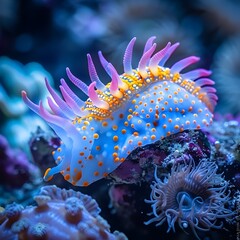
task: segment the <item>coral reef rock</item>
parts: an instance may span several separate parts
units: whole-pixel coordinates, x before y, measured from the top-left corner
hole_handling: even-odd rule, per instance
[[[115,231],[111,234],[109,224],[99,215],[100,209],[96,201],[89,196],[72,190],[60,189],[53,185],[42,187],[39,194],[33,198],[37,202],[37,206],[29,206],[25,208],[18,204],[14,203],[6,206],[5,210],[0,213],[0,239],[9,240],[27,240],[25,239],[31,240],[35,239],[42,240],[48,239],[49,240],[64,240],[68,239],[75,240],[96,240],[127,240],[126,236],[122,233]]]

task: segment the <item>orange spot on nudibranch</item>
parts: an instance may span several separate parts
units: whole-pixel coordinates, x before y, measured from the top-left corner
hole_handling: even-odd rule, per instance
[[[155,135],[151,135],[151,139],[154,140],[156,139],[156,136]]]
[[[118,126],[117,125],[113,125],[112,129],[116,131],[118,128]]]
[[[121,133],[122,131],[122,134],[125,134],[126,133],[126,129],[122,129]]]
[[[98,150],[100,150],[100,146],[96,146],[96,150],[100,151]]]
[[[83,182],[83,186],[88,186],[89,184],[89,182],[85,181]]]
[[[52,168],[48,168],[45,172],[44,177],[45,179],[47,175],[51,169]],[[54,176],[51,176],[47,179],[44,180],[49,181],[53,178],[53,177]]]
[[[139,133],[138,132],[134,132],[133,134],[135,137],[139,136]]]
[[[82,171],[78,171],[74,177],[73,176],[73,180],[77,182],[78,181],[82,178]]]
[[[64,177],[64,178],[66,181],[70,180],[70,174],[66,174]]]
[[[102,126],[105,127],[109,126],[108,125],[108,123],[104,121],[103,123],[102,121]]]
[[[114,142],[118,141],[118,136],[116,135],[114,136],[113,137],[113,141],[116,141]]]
[[[124,115],[121,113],[120,115],[119,113],[119,118],[122,119],[123,119]]]
[[[108,175],[108,173],[106,172],[102,174],[104,175],[102,176],[107,177]]]
[[[93,133],[93,138],[96,139],[100,138],[99,137],[99,134],[95,133],[94,135]]]
[[[117,157],[118,155],[117,151],[116,153],[115,151],[112,155],[113,157]]]
[[[90,160],[94,159],[93,158],[93,155],[89,155],[88,158]]]
[[[130,121],[133,117],[131,114],[127,116],[127,120]]]

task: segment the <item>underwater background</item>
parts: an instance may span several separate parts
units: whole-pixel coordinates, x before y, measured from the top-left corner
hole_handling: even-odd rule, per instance
[[[0,0],[0,239],[141,239],[145,240],[166,239],[198,239],[209,240],[240,239],[240,101],[240,2],[236,0],[198,0],[194,1],[162,0],[91,0],[87,1],[75,0]],[[146,42],[151,36],[155,36],[158,50],[163,49],[168,42],[174,43],[179,42],[180,46],[165,65],[172,66],[180,60],[193,55],[202,58],[191,70],[196,68],[211,70],[211,78],[215,83],[216,94],[218,98],[214,113],[213,123],[204,130],[188,129],[165,137],[155,143],[140,147],[132,151],[116,171],[86,187],[75,186],[67,181],[67,177],[57,173],[51,181],[43,181],[45,170],[56,165],[52,153],[63,143],[42,118],[29,109],[22,99],[21,91],[26,91],[30,100],[37,104],[43,99],[45,105],[49,94],[45,82],[45,77],[52,87],[59,93],[60,78],[68,79],[67,67],[87,85],[91,84],[87,54],[90,54],[103,85],[110,81],[99,60],[98,53],[100,49],[105,57],[121,74],[124,51],[133,37],[137,38],[133,52],[132,65],[137,66]],[[71,88],[82,101],[87,99],[85,94],[72,84]],[[79,139],[79,147],[83,140]]]

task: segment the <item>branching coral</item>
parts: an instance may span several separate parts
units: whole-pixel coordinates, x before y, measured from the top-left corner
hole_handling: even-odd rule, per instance
[[[53,239],[63,240],[70,239],[75,240],[79,239],[118,240],[126,240],[125,235],[117,231],[113,233],[110,232],[110,227],[106,221],[99,215],[100,209],[96,201],[89,196],[72,190],[61,189],[54,186],[44,186],[41,190],[39,195],[34,198],[37,203],[37,206],[29,206],[24,209],[21,205],[14,203],[7,206],[4,211],[0,213],[0,235],[1,239],[10,240],[23,240],[27,239],[31,240],[36,239],[40,240]]]
[[[152,219],[151,219],[144,224],[149,224],[153,222],[157,222],[156,226],[160,226],[166,221],[168,225],[168,232],[172,229],[174,232],[176,223],[184,230],[189,228],[192,230],[196,237],[198,237],[196,230],[204,231],[208,231],[212,228],[219,229],[223,226],[223,222],[218,221],[219,219],[226,218],[232,219],[233,212],[225,206],[229,199],[230,191],[228,194],[227,191],[228,183],[222,178],[221,174],[217,174],[217,165],[213,162],[202,160],[196,167],[193,161],[188,164],[173,164],[171,171],[162,181],[157,175],[157,168],[155,172],[155,180],[151,186],[150,200],[145,201],[151,205],[153,212],[148,215],[153,215]]]

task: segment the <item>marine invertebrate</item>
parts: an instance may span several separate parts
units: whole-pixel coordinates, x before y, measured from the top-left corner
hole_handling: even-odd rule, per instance
[[[230,192],[227,193],[228,182],[219,174],[216,173],[218,168],[214,162],[202,160],[196,167],[192,159],[191,164],[175,164],[173,165],[170,173],[161,180],[157,175],[157,167],[155,173],[155,180],[151,186],[150,200],[144,200],[152,206],[152,213],[148,214],[154,216],[144,224],[156,222],[156,226],[160,226],[166,221],[168,225],[168,232],[172,229],[174,232],[176,223],[184,230],[190,228],[197,237],[197,230],[204,231],[208,231],[212,228],[221,229],[223,225],[223,222],[218,222],[219,219],[229,218],[229,221],[233,216],[233,212],[224,205],[228,204]]]
[[[110,227],[106,221],[99,215],[100,209],[96,201],[89,196],[72,190],[61,189],[54,186],[46,186],[41,188],[40,194],[34,197],[34,198],[37,203],[37,206],[29,206],[25,208],[18,204],[14,203],[6,206],[5,210],[0,213],[1,224],[0,225],[0,233],[1,239],[11,240],[20,239],[57,239],[61,240],[70,239],[96,239],[127,240],[126,236],[122,233],[116,231],[113,233],[110,232]]]
[[[72,74],[67,67],[68,78],[89,97],[85,102],[79,99],[62,78],[60,88],[64,100],[54,91],[46,79],[46,85],[51,95],[48,99],[48,104],[53,113],[48,112],[43,106],[42,101],[38,106],[29,100],[25,91],[22,92],[24,102],[34,111],[45,119],[62,140],[61,146],[53,153],[58,165],[51,169],[47,169],[44,178],[49,181],[55,173],[59,172],[65,176],[63,177],[74,185],[85,186],[106,176],[118,167],[134,149],[154,142],[172,134],[187,129],[197,129],[208,126],[212,123],[212,112],[216,104],[217,98],[212,80],[204,77],[210,76],[210,71],[199,69],[181,73],[184,68],[200,60],[194,56],[188,57],[176,63],[170,68],[163,67],[179,44],[168,43],[166,47],[153,55],[156,45],[153,41],[156,37],[151,37],[146,43],[143,54],[136,69],[131,67],[132,53],[136,38],[133,38],[127,46],[123,60],[124,73],[119,75],[113,65],[106,60],[100,51],[98,56],[104,68],[111,78],[111,82],[105,85],[100,81],[90,55],[88,57],[89,73],[92,83],[88,86]]]

